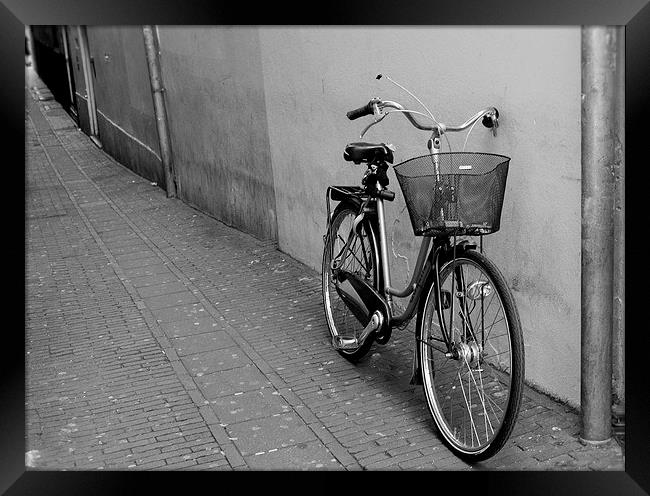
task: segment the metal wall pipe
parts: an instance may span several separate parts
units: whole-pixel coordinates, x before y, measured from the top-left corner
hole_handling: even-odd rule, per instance
[[[143,28],[144,43],[149,70],[151,87],[154,105],[154,109],[159,139],[162,163],[165,176],[167,197],[174,198],[177,196],[177,189],[170,138],[168,128],[168,124],[161,70],[160,62],[158,33],[154,26],[146,25]]]
[[[614,403],[613,412],[616,417],[624,417],[625,405],[625,207],[625,64],[625,27],[621,26],[617,28],[617,38],[616,105],[616,122],[617,138],[615,146],[615,185],[614,212],[613,293],[613,334],[612,338],[613,398]]]
[[[94,87],[94,79],[91,67],[92,65],[91,57],[87,33],[87,27],[83,25],[77,26],[80,48],[80,52],[82,60],[82,69],[84,77],[86,90],[89,124],[89,137],[98,147],[102,147],[98,137],[99,132],[97,118],[97,112]]]
[[[583,421],[582,439],[588,442],[605,442],[611,438],[612,373],[613,237],[614,178],[616,134],[616,107],[615,103],[617,27],[603,26],[584,26],[581,31],[582,43],[582,188],[581,209],[582,213],[581,282],[582,296],[581,313],[581,402]]]
[[[75,106],[75,97],[72,85],[72,78],[70,62],[70,56],[68,47],[68,43],[67,26],[63,25],[58,27],[61,30],[63,47],[64,49],[64,54],[66,69],[68,87],[70,98],[71,106]]]

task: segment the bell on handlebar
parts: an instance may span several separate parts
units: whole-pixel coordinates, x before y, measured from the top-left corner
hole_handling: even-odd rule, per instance
[[[498,121],[499,113],[497,109],[494,109],[494,111],[484,115],[482,120],[482,124],[487,128],[491,128],[495,137],[496,137],[497,133]]]
[[[499,116],[499,112],[496,108],[494,113],[485,114],[483,117],[482,122],[482,124],[487,128],[491,128],[495,126],[499,126],[497,121]]]

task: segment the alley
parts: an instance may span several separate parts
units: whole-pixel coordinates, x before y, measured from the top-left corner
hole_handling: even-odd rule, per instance
[[[519,420],[509,444],[490,461],[471,468],[454,456],[438,439],[420,387],[409,385],[413,341],[410,327],[396,332],[388,346],[375,345],[367,359],[353,366],[332,350],[323,316],[319,274],[276,249],[273,243],[263,242],[225,225],[177,200],[167,199],[164,190],[126,169],[96,147],[54,100],[39,101],[32,87],[26,89],[26,283],[26,465],[33,470],[197,469],[201,470],[282,469],[577,470],[624,470],[622,448],[614,441],[602,447],[585,446],[576,439],[581,427],[576,412],[530,389],[526,392]],[[39,80],[30,78],[30,85],[43,86]]]

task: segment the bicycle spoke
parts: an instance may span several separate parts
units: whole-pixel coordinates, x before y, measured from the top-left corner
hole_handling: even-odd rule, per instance
[[[472,433],[476,432],[477,439],[480,444],[480,438],[479,440],[478,435],[471,412],[471,408],[468,402],[466,394],[462,384],[462,378],[460,375],[460,370],[458,373],[459,381],[460,385],[467,408],[472,429]],[[472,444],[473,442],[473,437],[472,439]]]
[[[495,315],[494,320],[490,326],[488,326],[489,331],[487,336],[485,336],[485,340],[489,339],[489,335],[491,331],[491,330],[497,322],[495,322],[499,312],[497,310],[497,313]],[[505,320],[505,316],[501,319],[504,320]]]
[[[489,426],[492,432],[493,435],[495,432],[486,409],[485,406],[485,401],[483,401],[484,414],[486,419],[485,425],[486,429],[486,433],[487,435],[487,430],[488,424],[489,422]],[[485,398],[487,399],[490,398],[485,396],[485,389],[484,387],[482,374],[480,370],[479,371],[479,377],[481,384],[481,390],[483,391],[484,397]],[[492,408],[493,412],[495,411]]]
[[[479,388],[473,373],[470,365],[465,356],[464,359],[466,366],[467,364],[468,372],[468,383],[470,375],[477,390],[476,392],[482,405],[484,411],[484,415],[485,415],[487,419],[487,413],[485,405],[485,392],[483,387]],[[481,380],[482,385],[482,378],[480,373],[480,369],[476,369],[479,371],[479,375]],[[487,423],[486,426],[486,441],[488,440],[487,435]],[[484,394],[482,396],[480,391]],[[490,423],[490,427],[492,427],[491,422]],[[469,384],[468,387],[469,390]]]

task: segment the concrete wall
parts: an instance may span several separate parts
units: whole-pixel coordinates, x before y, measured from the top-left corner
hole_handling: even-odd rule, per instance
[[[165,179],[160,156],[159,144],[145,53],[142,28],[138,26],[111,27],[97,26],[89,26],[87,30],[90,53],[94,60],[94,82],[99,138],[105,150],[140,175],[158,183],[161,187],[165,188]]]
[[[162,69],[167,98],[170,129],[180,198],[213,215],[224,222],[263,239],[275,239],[277,235],[273,182],[267,125],[259,38],[256,28],[205,28],[161,27],[159,31]]]
[[[319,269],[325,223],[324,195],[327,184],[358,184],[363,170],[340,159],[346,143],[356,140],[366,122],[346,120],[345,112],[366,103],[373,96],[396,100],[417,109],[417,103],[385,79],[375,80],[376,73],[386,73],[415,93],[442,122],[460,123],[484,106],[495,105],[501,112],[499,133],[496,139],[479,124],[470,135],[466,150],[502,153],[512,157],[500,232],[484,238],[485,252],[498,263],[513,288],[524,326],[528,380],[577,406],[580,400],[580,32],[578,27],[528,28],[490,27],[468,28],[446,27],[408,28],[260,28],[266,109],[276,195],[279,248],[313,267]],[[390,207],[388,217],[394,285],[403,287],[413,266],[419,241],[414,237],[394,173],[388,173],[398,198]],[[396,162],[425,153],[427,135],[415,129],[402,117],[394,114],[370,131],[364,140],[392,142],[397,146]],[[454,151],[462,149],[465,136],[449,136]]]

